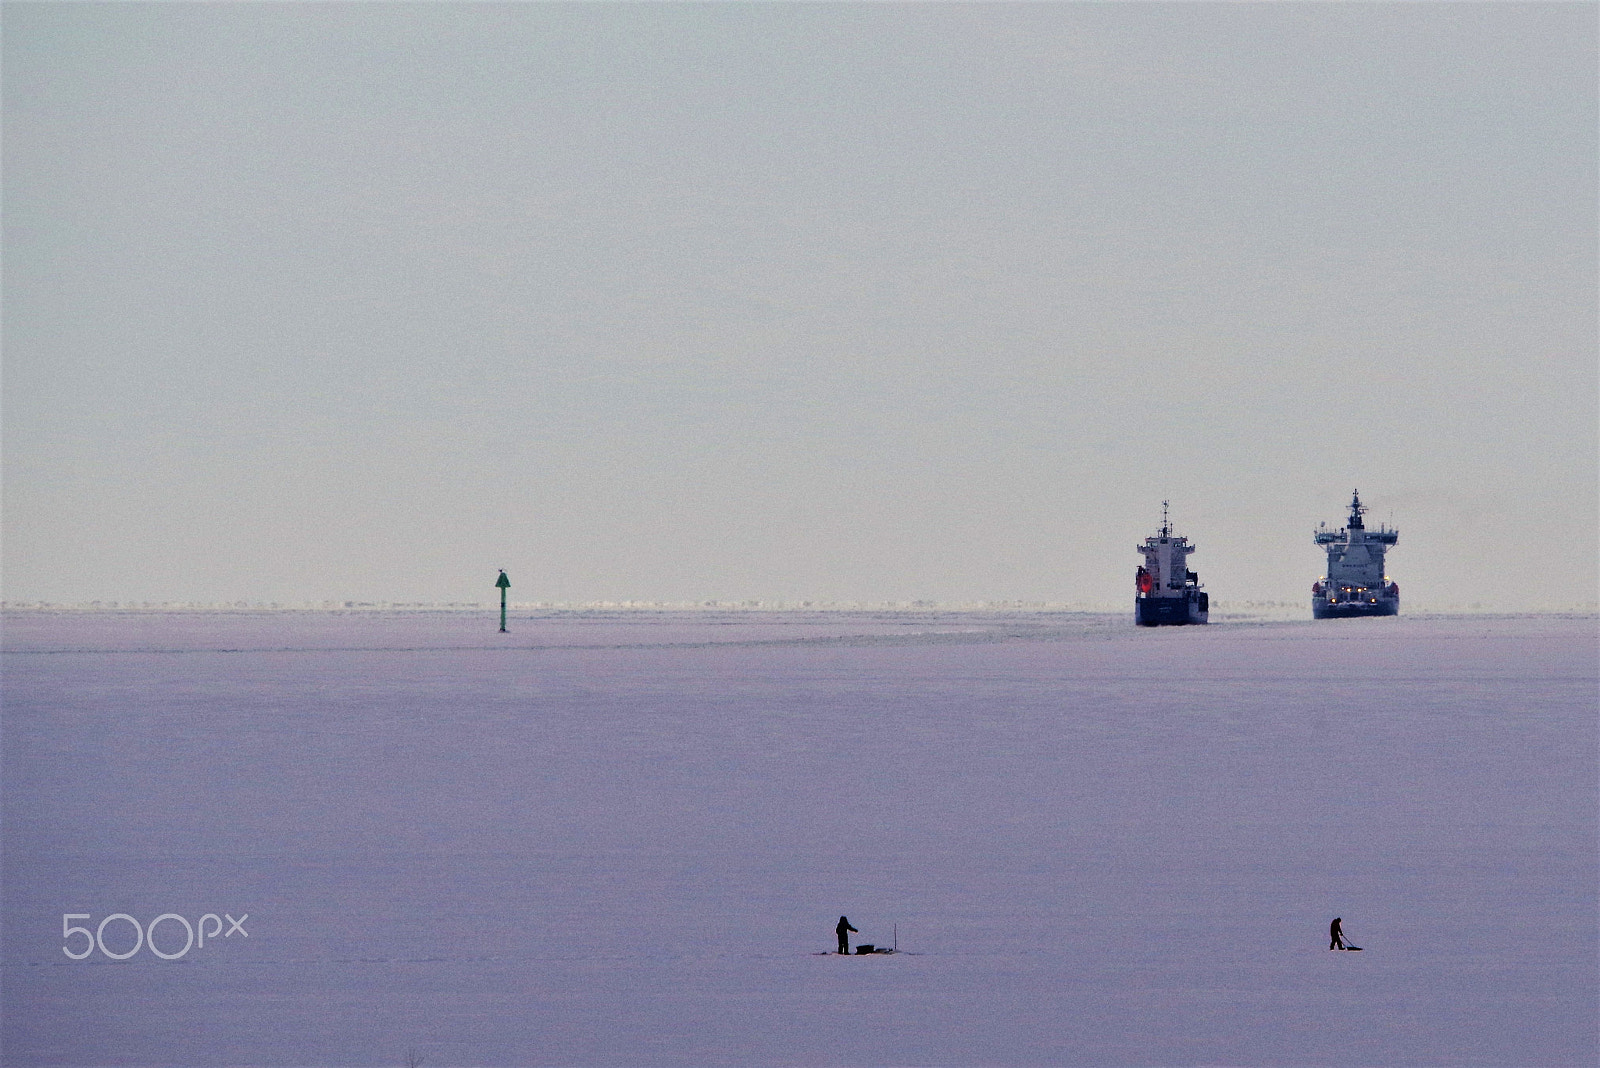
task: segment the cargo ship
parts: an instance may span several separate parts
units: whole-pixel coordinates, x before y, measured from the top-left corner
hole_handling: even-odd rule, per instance
[[[1209,598],[1200,585],[1197,574],[1187,568],[1187,557],[1196,550],[1185,537],[1174,535],[1168,517],[1168,502],[1163,501],[1162,526],[1158,533],[1147,538],[1136,550],[1144,555],[1145,563],[1136,570],[1135,622],[1141,626],[1203,624],[1208,621]]]
[[[1312,612],[1315,619],[1397,615],[1399,610],[1399,586],[1385,575],[1385,553],[1398,541],[1398,531],[1382,526],[1372,531],[1365,527],[1363,516],[1366,511],[1357,491],[1353,493],[1347,525],[1334,531],[1321,524],[1314,533],[1314,542],[1327,552],[1327,569],[1325,577],[1312,585]]]

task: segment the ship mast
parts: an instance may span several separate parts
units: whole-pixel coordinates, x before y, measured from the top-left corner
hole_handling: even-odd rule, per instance
[[[1160,535],[1163,539],[1170,537],[1170,527],[1168,517],[1168,509],[1169,501],[1163,500],[1163,517]]]

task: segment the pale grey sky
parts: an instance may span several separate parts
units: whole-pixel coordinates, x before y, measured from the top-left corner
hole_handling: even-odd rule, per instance
[[[1595,601],[1597,576],[1597,7],[1593,4],[695,4],[4,4],[4,598],[14,601],[489,601],[501,566],[517,600],[1131,600],[1136,543],[1158,524],[1162,498],[1199,549],[1192,563],[1218,600],[1305,600],[1323,562],[1310,530],[1341,517],[1352,487],[1403,532],[1389,564],[1409,603],[1536,607]]]

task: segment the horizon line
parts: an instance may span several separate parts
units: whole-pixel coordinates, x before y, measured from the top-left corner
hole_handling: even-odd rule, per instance
[[[637,612],[980,612],[1046,612],[1100,614],[1131,612],[1131,602],[998,600],[938,601],[923,599],[887,601],[746,599],[724,601],[715,599],[688,601],[620,600],[510,602],[509,610],[558,613],[588,611]],[[365,601],[327,600],[288,602],[239,600],[209,602],[99,600],[67,602],[0,600],[0,611],[213,612],[491,612],[499,609],[498,601]],[[1475,602],[1408,605],[1408,614],[1549,615],[1600,615],[1600,601],[1516,607]],[[1309,602],[1258,599],[1212,600],[1214,612],[1309,611]]]

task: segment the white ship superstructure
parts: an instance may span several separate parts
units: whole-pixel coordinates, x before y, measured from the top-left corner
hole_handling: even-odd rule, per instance
[[[1144,555],[1145,564],[1136,570],[1135,622],[1142,626],[1207,623],[1209,599],[1201,587],[1196,573],[1188,569],[1187,557],[1196,550],[1184,537],[1173,534],[1167,515],[1168,502],[1163,502],[1162,525],[1158,533],[1147,538],[1136,550]]]
[[[1366,508],[1354,492],[1347,525],[1334,531],[1321,525],[1314,533],[1314,542],[1327,552],[1327,570],[1324,578],[1313,585],[1312,615],[1317,619],[1375,615],[1397,615],[1399,606],[1399,587],[1385,575],[1385,553],[1398,541],[1398,531],[1382,526],[1375,530],[1366,529],[1363,519]]]

